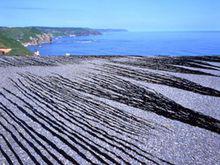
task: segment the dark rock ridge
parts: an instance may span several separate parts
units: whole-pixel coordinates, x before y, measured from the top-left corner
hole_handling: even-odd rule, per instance
[[[220,120],[214,113],[209,115],[193,108],[187,107],[140,83],[158,84],[180,90],[186,93],[185,97],[190,92],[202,97],[216,100],[220,98],[220,91],[213,87],[202,85],[184,78],[172,75],[173,72],[194,76],[200,76],[219,79],[218,73],[220,60],[220,56],[200,57],[123,57],[105,56],[101,57],[89,56],[71,56],[69,57],[0,57],[0,70],[8,70],[7,84],[0,84],[0,162],[11,164],[127,164],[184,164],[197,163],[206,164],[207,162],[216,163],[218,160],[211,156],[207,156],[196,158],[197,154],[202,154],[196,151],[201,150],[209,155],[211,150],[215,156],[219,151],[216,146],[220,133]],[[204,138],[209,140],[209,144],[200,143],[201,134]],[[169,144],[163,149],[165,143],[174,143],[174,149],[170,151],[173,146]],[[175,154],[180,146],[184,153]],[[7,78],[2,75],[2,81]],[[191,153],[185,152],[190,148]],[[171,141],[167,137],[174,137]],[[207,144],[210,150],[206,150]],[[165,156],[169,152],[174,153]],[[155,140],[152,146],[149,145]],[[77,73],[77,69],[82,70]],[[196,145],[191,144],[196,141]],[[178,135],[183,132],[182,136]]]

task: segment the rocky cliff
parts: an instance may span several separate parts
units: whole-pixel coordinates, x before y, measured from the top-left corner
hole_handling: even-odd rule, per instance
[[[44,43],[51,43],[52,41],[52,36],[53,38],[52,34],[42,33],[44,34],[38,34],[35,38],[31,37],[30,36],[30,41],[26,42],[23,43],[24,46],[34,45],[38,45]]]

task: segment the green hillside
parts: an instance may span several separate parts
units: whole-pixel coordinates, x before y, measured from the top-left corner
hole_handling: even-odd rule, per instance
[[[27,48],[22,45],[22,43],[28,43],[33,44],[33,42],[36,43],[36,38],[38,42],[47,42],[49,36],[67,36],[71,35],[80,36],[95,35],[99,35],[103,34],[99,31],[94,29],[86,28],[76,28],[72,27],[70,28],[50,27],[11,27],[13,28],[7,27],[0,27],[0,48],[10,48],[13,50],[7,54],[12,55],[30,55],[32,54]]]
[[[4,35],[8,37],[9,38],[10,38],[21,41],[22,42],[27,42],[31,40],[33,38],[37,38],[37,35],[39,35],[43,33],[39,30],[33,27],[16,27],[14,28],[0,28],[0,32],[4,33]]]
[[[79,36],[96,35],[102,35],[100,34],[102,33],[97,30],[89,28],[85,28],[69,27],[34,27],[38,30],[45,33],[50,33],[54,36],[63,36],[74,35]]]
[[[10,48],[13,50],[9,52],[9,55],[18,55],[16,56],[20,55],[18,56],[25,55],[31,55],[32,53],[21,44],[21,43],[14,39],[10,38],[4,34],[4,33],[0,31],[0,48]]]

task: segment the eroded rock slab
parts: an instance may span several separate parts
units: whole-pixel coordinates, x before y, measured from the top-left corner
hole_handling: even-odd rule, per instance
[[[112,56],[104,57],[86,56],[86,57],[0,57],[0,162],[8,164],[127,164],[219,164],[220,136],[220,102],[220,92],[217,84],[220,83],[220,57],[216,56],[204,57],[116,57]]]

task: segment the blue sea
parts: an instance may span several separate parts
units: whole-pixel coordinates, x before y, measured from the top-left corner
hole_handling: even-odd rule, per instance
[[[141,55],[146,56],[159,55],[182,56],[207,55],[220,55],[220,32],[108,32],[98,36],[91,36],[69,37],[62,37],[54,38],[52,44],[43,44],[39,46],[29,46],[30,51],[39,50],[42,56],[49,56],[70,54],[73,55]]]

